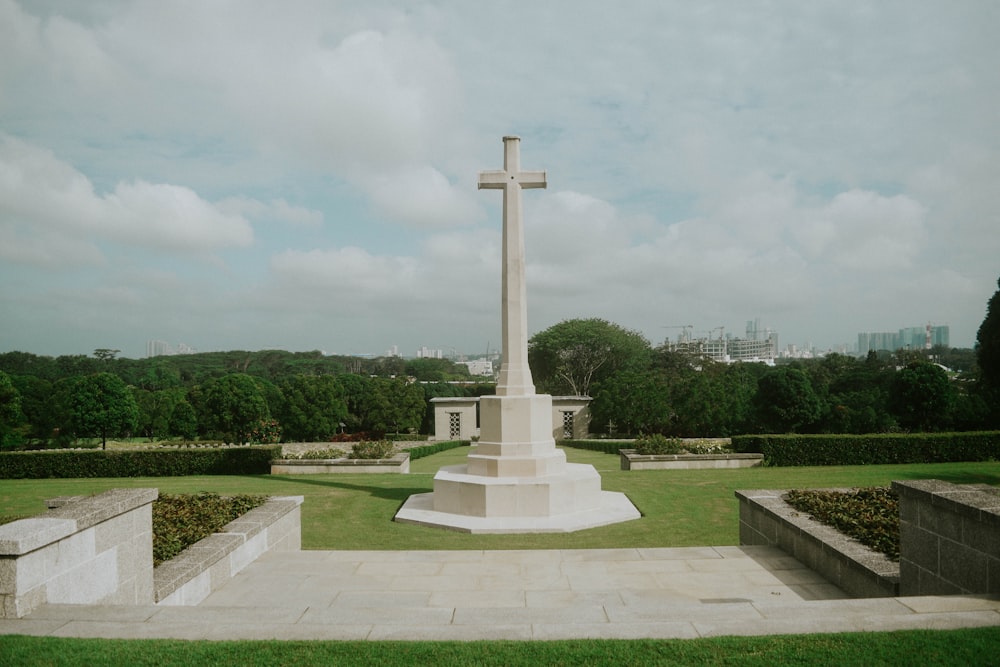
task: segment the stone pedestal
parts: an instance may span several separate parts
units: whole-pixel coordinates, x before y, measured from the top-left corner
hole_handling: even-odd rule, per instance
[[[601,490],[601,478],[593,466],[567,463],[564,451],[556,448],[551,433],[551,397],[547,395],[527,396],[486,396],[481,399],[482,439],[469,455],[467,464],[442,467],[435,476],[433,493],[412,495],[396,515],[395,521],[439,527],[474,533],[570,532],[639,518],[640,514],[624,494]]]

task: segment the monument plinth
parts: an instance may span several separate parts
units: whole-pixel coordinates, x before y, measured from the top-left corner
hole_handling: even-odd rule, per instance
[[[527,318],[522,189],[546,188],[546,172],[520,170],[519,137],[504,137],[504,169],[479,173],[479,189],[503,190],[502,343],[503,358],[495,396],[483,396],[480,400],[480,441],[468,456],[467,464],[442,467],[434,478],[434,492],[410,496],[394,520],[478,533],[567,532],[639,518],[640,514],[624,494],[602,491],[600,477],[593,466],[567,463],[564,451],[556,448],[552,430],[552,400],[550,395],[536,394],[528,362]]]

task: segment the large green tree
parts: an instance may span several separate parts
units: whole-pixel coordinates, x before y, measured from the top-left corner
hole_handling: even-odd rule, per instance
[[[210,381],[203,387],[199,397],[202,408],[198,421],[200,426],[208,432],[227,441],[242,445],[247,443],[253,429],[270,416],[263,388],[252,376],[241,373],[233,373]]]
[[[986,315],[977,332],[976,351],[977,359],[983,384],[991,390],[1000,391],[1000,289],[998,289],[988,301]],[[998,288],[1000,288],[1000,279],[998,279]]]
[[[641,334],[626,329],[600,318],[566,320],[534,335],[529,341],[528,349],[529,363],[536,387],[551,394],[588,395],[592,384],[623,370],[646,368],[649,362],[650,344]]]
[[[100,437],[104,449],[108,437],[130,436],[136,429],[139,411],[132,393],[128,387],[118,376],[105,372],[93,374],[75,379],[70,386],[69,406],[74,431],[77,436]]]
[[[671,403],[670,388],[659,373],[651,370],[636,371],[632,370],[623,370],[595,384],[594,399],[591,405],[592,423],[595,429],[614,434],[632,435],[670,432],[676,415]]]
[[[927,431],[942,430],[950,425],[951,414],[956,402],[956,392],[944,370],[937,365],[922,361],[914,361],[896,373],[891,388],[890,404],[901,426],[908,429],[918,431]]]
[[[0,371],[0,446],[6,445],[13,437],[14,428],[22,420],[21,401],[20,393],[6,373]]]
[[[759,379],[757,392],[754,399],[759,430],[774,433],[797,432],[808,431],[810,426],[819,421],[823,414],[823,403],[816,394],[807,374],[798,367],[778,367],[770,369]]]
[[[347,418],[347,405],[344,395],[344,389],[334,376],[327,375],[319,376],[300,375],[286,380],[281,386],[283,400],[278,416],[285,438],[292,441],[325,441],[338,432],[340,423]]]

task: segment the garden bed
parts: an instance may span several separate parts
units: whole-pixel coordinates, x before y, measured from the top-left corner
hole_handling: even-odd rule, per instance
[[[850,595],[859,598],[894,597],[900,594],[900,564],[831,527],[814,520],[804,513],[792,507],[782,498],[786,491],[778,490],[763,490],[739,491],[734,492],[739,500],[740,545],[767,545],[776,546],[817,572]],[[824,491],[847,492],[851,489],[825,489]]]
[[[212,534],[189,547],[173,558],[157,567],[153,573],[154,601],[161,605],[196,605],[260,556],[271,551],[293,551],[301,548],[301,529],[300,506],[303,501],[303,496],[271,497],[265,504],[250,511],[226,525],[220,532]]]
[[[763,454],[720,453],[712,454],[656,454],[646,455],[638,454],[635,449],[623,449],[619,451],[621,466],[621,470],[702,469],[742,468],[759,466],[763,464]]]
[[[389,458],[379,459],[340,458],[322,459],[276,459],[271,462],[271,474],[312,474],[335,473],[408,473],[410,468],[410,453],[404,451],[396,454]]]

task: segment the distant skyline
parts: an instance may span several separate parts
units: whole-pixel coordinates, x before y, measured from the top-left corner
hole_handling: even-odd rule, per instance
[[[478,172],[502,167],[502,135],[520,135],[522,168],[547,171],[548,189],[524,192],[529,336],[569,318],[599,317],[644,334],[655,346],[689,324],[697,334],[721,327],[740,336],[748,319],[778,331],[781,347],[855,345],[858,333],[946,323],[953,347],[971,347],[1000,273],[1000,137],[994,120],[1000,104],[1000,4],[988,0],[849,2],[682,2],[678,1],[509,3],[417,2],[166,3],[149,0],[0,0],[0,349],[55,356],[111,348],[141,359],[151,339],[201,350],[270,349],[380,355],[395,345],[408,357],[424,346],[473,356],[500,346],[500,196],[476,188]]]

